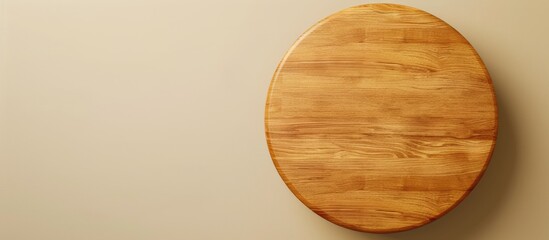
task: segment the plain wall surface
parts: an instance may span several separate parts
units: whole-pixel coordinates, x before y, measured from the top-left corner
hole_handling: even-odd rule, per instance
[[[490,167],[477,187],[462,204],[441,219],[415,230],[393,234],[379,235],[356,232],[339,227],[317,216],[294,197],[279,177],[270,159],[263,131],[263,114],[268,85],[278,62],[301,33],[321,19],[341,9],[371,1],[343,1],[175,0],[0,0],[0,239],[10,240],[229,239],[317,239],[393,239],[398,240],[421,239],[474,240],[549,239],[549,161],[546,153],[549,149],[549,31],[549,2],[544,0],[520,1],[473,0],[453,1],[389,1],[423,9],[448,22],[464,35],[479,52],[491,74],[495,86],[499,108],[499,136]]]

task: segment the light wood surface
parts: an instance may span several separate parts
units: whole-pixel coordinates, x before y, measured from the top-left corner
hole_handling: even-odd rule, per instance
[[[414,8],[391,4],[370,4],[345,9],[321,21],[301,36],[282,60],[272,80],[266,105],[265,123],[267,140],[272,160],[283,180],[295,195],[308,207],[329,221],[354,230],[380,233],[406,230],[420,226],[435,220],[458,204],[473,188],[487,167],[494,146],[497,130],[497,111],[493,86],[487,70],[474,49],[463,36],[445,22],[430,14]]]

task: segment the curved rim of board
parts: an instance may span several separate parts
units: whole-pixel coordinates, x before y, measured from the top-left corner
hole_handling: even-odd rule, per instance
[[[319,21],[302,33],[287,51],[282,59],[278,64],[269,86],[264,112],[264,121],[265,135],[271,159],[278,173],[286,185],[290,190],[307,208],[326,220],[343,227],[356,231],[374,233],[387,233],[400,232],[417,228],[437,220],[457,207],[471,192],[477,185],[485,173],[491,160],[495,148],[499,125],[498,122],[498,109],[494,86],[491,77],[485,64],[472,44],[456,29],[445,21],[426,11],[405,5],[389,3],[374,3],[370,4],[362,4],[349,7],[333,13]],[[308,36],[315,29],[334,17],[345,11],[355,8],[370,7],[370,6],[381,5],[404,8],[412,10],[421,11],[437,19],[456,32],[475,50],[474,55],[482,68],[489,84],[491,94],[493,99],[494,119],[494,135],[487,158],[483,166],[478,175],[469,188],[463,194],[460,198],[444,211],[420,223],[399,228],[381,230],[379,229],[372,229],[361,227],[342,221],[327,214],[321,210],[311,210],[311,205],[292,184],[287,177],[281,170],[275,154],[272,148],[270,133],[268,124],[269,114],[269,109],[271,94],[282,66],[286,61],[289,56],[304,38]]]

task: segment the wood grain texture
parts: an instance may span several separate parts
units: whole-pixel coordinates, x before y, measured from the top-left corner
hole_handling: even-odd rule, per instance
[[[380,233],[407,230],[429,223],[454,207],[471,191],[485,170],[494,147],[497,130],[497,111],[493,86],[487,70],[475,50],[461,34],[439,18],[418,9],[394,4],[368,4],[345,9],[321,21],[302,35],[282,60],[272,80],[266,105],[265,127],[267,140],[272,159],[279,173],[289,188],[305,205],[329,221],[354,230]]]

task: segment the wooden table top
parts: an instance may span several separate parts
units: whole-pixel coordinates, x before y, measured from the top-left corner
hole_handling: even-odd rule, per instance
[[[487,167],[495,142],[497,131],[497,107],[491,79],[481,59],[466,39],[452,27],[435,16],[418,9],[394,4],[369,4],[349,8],[334,14],[316,24],[301,36],[281,61],[273,77],[267,99],[265,120],[266,136],[272,160],[282,178],[291,191],[309,208],[331,222],[355,230],[378,233],[400,231],[414,228],[435,220],[458,204],[474,187]]]

